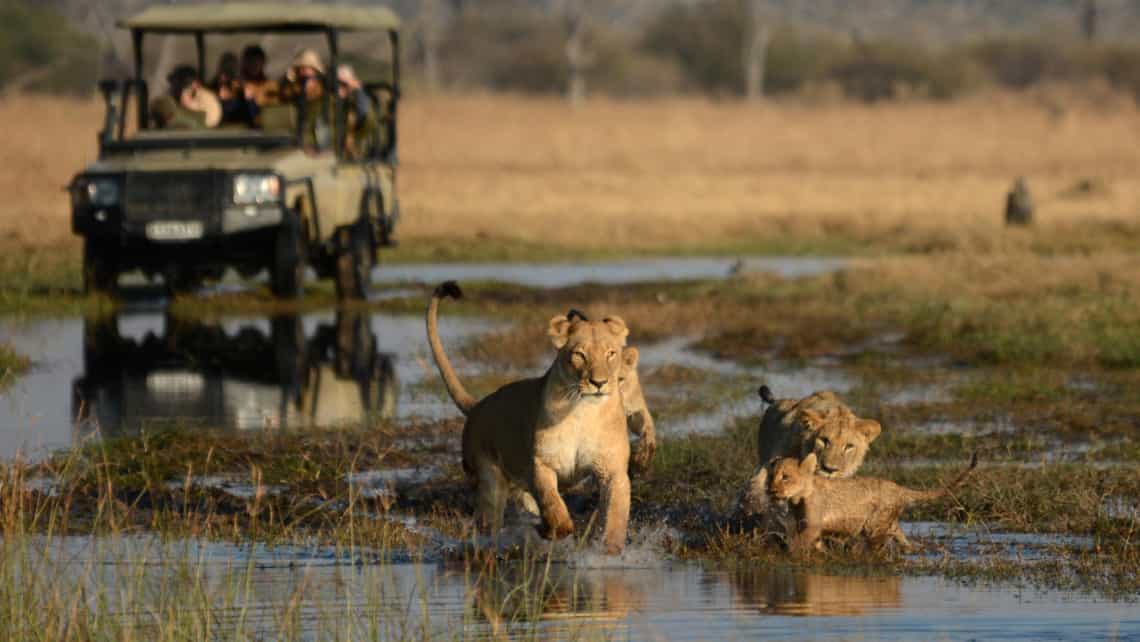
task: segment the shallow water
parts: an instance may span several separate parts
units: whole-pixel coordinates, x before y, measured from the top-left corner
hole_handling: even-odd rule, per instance
[[[145,427],[207,425],[235,430],[273,428],[286,430],[313,427],[357,426],[370,417],[404,418],[449,416],[443,398],[418,392],[415,383],[436,373],[425,343],[422,317],[330,312],[270,318],[228,318],[219,323],[175,319],[156,312],[142,311],[101,320],[67,319],[12,325],[0,329],[0,337],[33,359],[33,369],[0,394],[0,457],[39,458],[49,449],[69,446],[87,437],[134,434]],[[444,318],[440,324],[441,337],[451,345],[459,345],[465,337],[492,329],[495,324],[475,318]]]
[[[787,278],[809,276],[838,270],[850,263],[847,259],[819,257],[750,257],[744,259],[694,257],[690,258],[656,258],[609,262],[557,263],[469,263],[380,265],[373,273],[374,283],[419,282],[433,284],[447,280],[499,281],[537,287],[562,287],[590,282],[605,284],[625,284],[650,281],[669,281],[725,278],[739,271],[772,273]]]
[[[1125,639],[1140,635],[1140,612],[1133,604],[1102,601],[1080,593],[1030,590],[1009,585],[969,586],[933,577],[838,576],[761,567],[719,570],[692,563],[658,561],[651,566],[591,568],[576,563],[575,557],[525,573],[520,563],[501,563],[498,577],[477,579],[472,570],[447,562],[385,563],[362,551],[352,553],[313,546],[244,546],[186,541],[161,544],[147,537],[108,540],[75,537],[53,540],[51,558],[60,566],[58,576],[119,589],[106,592],[113,611],[136,612],[150,601],[177,600],[181,590],[206,588],[179,608],[202,609],[207,595],[213,619],[224,630],[241,630],[256,637],[275,638],[287,632],[304,636],[392,639],[408,636],[482,639],[504,634],[551,639],[609,638],[691,640],[752,639],[962,640]]]

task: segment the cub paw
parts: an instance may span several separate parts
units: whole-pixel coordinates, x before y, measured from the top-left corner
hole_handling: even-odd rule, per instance
[[[656,448],[656,444],[654,440],[643,439],[639,440],[631,456],[630,463],[630,467],[632,471],[639,474],[643,474],[649,471]]]

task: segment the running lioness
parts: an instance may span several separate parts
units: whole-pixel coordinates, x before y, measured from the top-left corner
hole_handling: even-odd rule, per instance
[[[630,449],[619,384],[622,365],[621,354],[629,332],[623,320],[613,316],[596,322],[557,316],[550,320],[548,332],[558,353],[544,376],[510,383],[477,402],[459,380],[444,351],[438,335],[437,317],[440,298],[462,296],[457,284],[449,281],[435,289],[427,309],[427,332],[433,355],[451,398],[467,418],[463,431],[462,456],[464,469],[477,491],[477,517],[483,526],[498,530],[506,502],[512,491],[527,490],[537,501],[541,519],[540,533],[547,538],[559,539],[573,533],[573,523],[559,492],[559,484],[572,484],[592,474],[601,486],[601,511],[604,516],[603,540],[607,553],[620,554],[625,544],[630,504],[630,484],[628,473]]]

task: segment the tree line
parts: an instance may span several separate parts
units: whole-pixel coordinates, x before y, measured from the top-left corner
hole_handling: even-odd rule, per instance
[[[1104,37],[1105,26],[1140,17],[1095,0],[1019,0],[1042,16],[1035,30],[966,28],[953,40],[929,38],[913,27],[870,28],[888,24],[869,7],[904,6],[917,0],[835,3],[833,13],[840,16],[854,4],[867,4],[865,18],[848,29],[836,19],[810,21],[798,0],[392,0],[406,22],[403,58],[410,63],[405,76],[414,91],[490,90],[564,95],[575,103],[591,93],[625,98],[699,93],[720,98],[759,98],[826,88],[865,102],[909,96],[946,100],[986,86],[1024,88],[1043,82],[1080,82],[1097,78],[1140,98],[1140,45],[1126,39]],[[89,93],[100,75],[126,74],[129,48],[113,21],[148,4],[142,0],[55,0],[47,2],[0,0],[0,86],[5,90]],[[992,14],[962,24],[1025,24],[1004,16],[1017,1],[995,2]],[[287,59],[289,43],[277,37],[278,60]],[[822,16],[831,2],[820,0],[812,8]],[[177,58],[165,47],[159,59]]]

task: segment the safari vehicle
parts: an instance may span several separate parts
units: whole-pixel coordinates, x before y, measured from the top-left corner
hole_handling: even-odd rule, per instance
[[[301,297],[306,266],[320,278],[334,278],[339,298],[365,298],[379,247],[393,245],[393,230],[400,213],[396,190],[396,117],[399,98],[398,16],[389,9],[330,5],[228,3],[212,5],[153,6],[119,24],[133,35],[134,78],[100,82],[106,108],[104,126],[99,135],[99,158],[70,182],[73,232],[84,238],[83,273],[87,291],[114,294],[121,273],[137,270],[152,279],[159,275],[173,292],[194,289],[205,279],[219,279],[228,267],[248,278],[267,268],[272,291],[280,298]],[[150,88],[144,79],[144,40],[154,34],[192,37],[196,46],[199,78],[207,78],[207,35],[270,33],[323,39],[327,46],[324,92],[317,105],[303,101],[263,107],[257,125],[182,130],[160,129],[149,113],[151,96],[161,94],[164,88]],[[387,78],[363,83],[378,122],[366,140],[349,141],[345,100],[338,96],[335,71],[343,60],[342,37],[350,32],[382,33],[374,49],[387,49]],[[322,137],[313,134],[323,124]]]
[[[360,426],[371,419],[389,419],[395,414],[397,385],[393,355],[381,352],[367,313],[341,310],[333,322],[319,323],[306,334],[304,320],[294,315],[272,318],[266,329],[248,321],[235,327],[167,316],[160,328],[126,328],[116,316],[87,319],[84,324],[84,371],[72,384],[72,411],[79,437],[97,430],[103,437],[135,435],[147,428],[198,425],[236,430],[269,428],[283,431]]]

